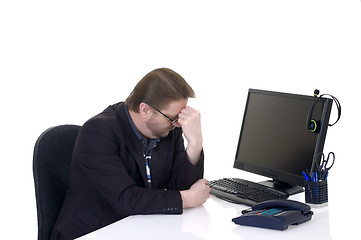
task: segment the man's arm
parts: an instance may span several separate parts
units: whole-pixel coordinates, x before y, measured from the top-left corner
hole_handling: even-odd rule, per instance
[[[181,127],[184,135],[187,140],[188,144],[186,150],[188,157],[189,161],[194,165],[198,163],[203,146],[203,143],[201,127],[201,120],[200,113],[196,110],[188,106],[183,109],[178,116],[179,117],[178,122],[174,126]]]
[[[186,150],[187,155],[190,162],[195,166],[199,162],[203,147],[203,143],[201,127],[201,122],[200,113],[196,110],[192,108],[187,106],[181,112],[178,116],[178,127],[181,127],[184,135],[188,142]],[[187,208],[194,207],[201,205],[209,198],[210,194],[210,189],[208,180],[204,179],[199,179],[187,190],[180,191],[181,196],[183,204],[183,208]]]

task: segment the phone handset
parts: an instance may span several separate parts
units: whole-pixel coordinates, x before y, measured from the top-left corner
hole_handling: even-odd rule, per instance
[[[255,205],[248,209],[242,211],[242,214],[247,213],[253,211],[270,208],[277,208],[285,210],[300,210],[303,214],[308,213],[311,209],[309,205],[297,201],[291,200],[279,199],[281,200],[273,200],[265,201]]]

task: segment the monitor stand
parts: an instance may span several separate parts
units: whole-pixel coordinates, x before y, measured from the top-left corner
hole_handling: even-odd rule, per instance
[[[278,181],[276,180],[266,180],[268,181],[259,182],[259,184],[275,189],[280,191],[288,193],[290,195],[292,195],[303,192],[304,190],[305,189],[301,186],[295,185],[291,185],[287,183]]]

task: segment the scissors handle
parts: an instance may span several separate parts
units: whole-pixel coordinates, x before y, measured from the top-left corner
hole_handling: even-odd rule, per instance
[[[324,171],[327,171],[332,168],[332,167],[334,164],[335,160],[335,156],[334,152],[329,152],[329,153],[326,160],[324,166],[322,167],[326,170]],[[327,166],[331,158],[332,158],[332,162],[330,166],[328,168]]]
[[[335,155],[333,152],[329,152],[326,159],[324,153],[321,152],[319,155],[320,159],[320,164],[315,163],[314,168],[315,169],[314,174],[311,174],[315,177],[312,177],[312,181],[326,180],[328,176],[328,172],[332,167],[334,164],[335,159]],[[329,161],[331,160],[332,157],[332,161],[331,165],[329,165]]]

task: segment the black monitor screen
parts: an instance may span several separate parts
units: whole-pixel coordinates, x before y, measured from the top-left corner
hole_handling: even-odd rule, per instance
[[[325,115],[327,124],[322,123],[322,133],[317,134],[309,131],[306,126],[309,112],[313,102],[313,96],[307,96],[274,92],[260,90],[250,89],[248,95],[239,141],[235,160],[234,167],[268,177],[274,178],[273,180],[293,185],[304,186],[302,171],[310,170],[316,146],[320,148],[316,151],[322,151],[323,146],[325,139],[330,111],[330,106],[326,113],[323,112],[326,100],[322,99],[317,103],[312,115],[313,119],[320,120]]]

